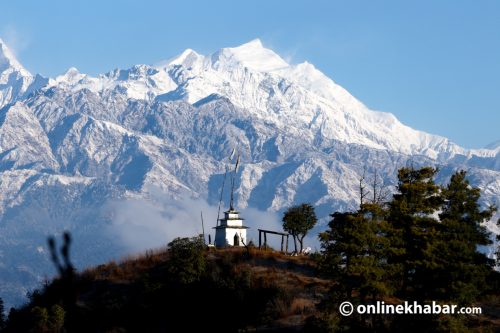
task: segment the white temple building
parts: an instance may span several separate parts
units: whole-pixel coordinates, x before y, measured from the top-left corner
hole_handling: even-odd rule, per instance
[[[239,155],[238,155],[234,169],[231,176],[230,208],[224,212],[224,218],[219,219],[219,213],[217,219],[217,226],[213,228],[216,229],[215,240],[215,246],[219,248],[228,247],[241,247],[247,245],[247,237],[246,232],[248,228],[242,224],[244,219],[239,216],[239,212],[234,209],[234,195],[235,179],[240,159]],[[220,210],[223,194],[225,180],[228,170],[226,166],[226,172],[222,186],[219,204],[219,212]],[[235,151],[234,148],[229,160],[232,160]]]
[[[246,231],[249,228],[243,225],[243,218],[240,218],[238,211],[234,210],[231,204],[231,207],[228,211],[224,212],[224,218],[219,220],[219,225],[215,227],[216,231],[215,238],[215,246],[219,248],[224,247],[232,246],[239,247],[243,246],[247,244]]]

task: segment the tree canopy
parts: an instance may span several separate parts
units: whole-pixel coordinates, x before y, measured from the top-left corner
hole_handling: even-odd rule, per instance
[[[399,169],[396,192],[388,202],[362,203],[357,211],[332,213],[328,229],[320,235],[322,254],[319,261],[319,267],[322,273],[337,282],[332,289],[331,300],[338,307],[339,302],[349,300],[354,303],[391,297],[422,303],[433,301],[440,301],[469,306],[485,293],[490,292],[499,285],[499,274],[493,270],[494,262],[477,248],[491,244],[490,234],[484,226],[496,210],[493,206],[481,208],[480,199],[480,190],[469,185],[465,171],[456,171],[445,186],[439,186],[434,181],[438,169],[427,167],[416,169],[411,167]],[[439,326],[446,331],[454,325],[463,325],[464,320],[449,318],[438,324],[433,317],[419,318],[413,317],[391,322],[399,330],[419,328],[434,329]],[[368,321],[368,317],[360,318],[338,318],[336,324],[358,329]],[[372,325],[380,325],[378,329],[387,329],[387,323],[372,321]]]
[[[297,246],[296,242],[299,241],[300,247],[300,253],[303,249],[303,241],[309,230],[313,228],[317,222],[317,218],[313,206],[306,203],[304,203],[299,205],[288,208],[285,212],[283,218],[283,229],[291,234],[294,240],[295,252],[297,252]]]
[[[190,238],[177,238],[168,244],[170,257],[168,264],[168,271],[172,279],[183,284],[191,283],[199,280],[205,271],[206,265],[205,251],[206,247],[202,238],[200,237],[194,237]]]

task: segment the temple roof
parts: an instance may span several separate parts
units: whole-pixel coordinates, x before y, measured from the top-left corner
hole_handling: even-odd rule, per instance
[[[213,227],[213,229],[225,229],[223,228],[232,229],[249,229],[249,227],[245,226],[239,226],[225,225],[221,225],[219,226]]]

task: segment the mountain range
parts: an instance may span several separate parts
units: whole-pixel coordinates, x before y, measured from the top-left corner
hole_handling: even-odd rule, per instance
[[[496,142],[483,149],[465,149],[445,138],[413,129],[403,124],[392,114],[371,110],[347,91],[309,63],[291,64],[257,40],[232,48],[224,48],[206,56],[189,49],[177,56],[153,66],[137,65],[127,69],[117,69],[95,77],[79,72],[75,67],[55,78],[33,75],[19,63],[0,39],[0,294],[9,305],[19,303],[23,295],[53,273],[45,245],[46,236],[68,230],[74,234],[74,261],[81,267],[125,254],[130,250],[125,240],[145,238],[143,249],[164,244],[175,234],[166,225],[174,215],[179,230],[198,230],[200,204],[215,215],[231,152],[235,149],[241,160],[236,176],[235,202],[238,209],[250,209],[280,214],[294,203],[311,202],[316,208],[323,228],[329,214],[337,210],[355,209],[359,202],[359,182],[363,176],[369,185],[376,174],[380,185],[390,192],[395,188],[397,169],[406,165],[440,167],[438,181],[443,182],[457,169],[465,169],[472,184],[481,188],[483,203],[500,205],[500,145]],[[491,220],[487,226],[495,233],[500,232]],[[172,207],[182,208],[186,213],[172,213]],[[180,207],[176,202],[188,202]]]

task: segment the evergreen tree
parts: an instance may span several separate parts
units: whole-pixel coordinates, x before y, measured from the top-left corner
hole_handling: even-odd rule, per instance
[[[364,304],[363,298],[379,299],[383,296],[394,294],[407,301],[415,300],[421,303],[431,300],[440,300],[465,306],[469,305],[482,294],[497,288],[499,274],[492,269],[493,261],[478,251],[478,247],[490,244],[489,234],[482,223],[490,219],[496,208],[492,207],[482,210],[479,204],[480,190],[469,186],[464,170],[455,173],[446,187],[440,187],[433,182],[437,169],[426,167],[420,169],[404,168],[399,170],[397,192],[386,206],[374,199],[369,205],[363,200],[357,212],[333,213],[328,230],[320,234],[322,253],[318,267],[335,282],[330,299],[326,302],[323,317],[316,317],[319,327],[326,328],[331,322],[336,329],[343,328],[383,331],[387,329],[417,331],[466,331],[468,323],[463,317],[443,316],[398,316],[387,321],[377,317],[364,316],[336,317],[331,320],[326,316],[337,309],[340,301],[349,300],[355,304],[358,294]],[[365,192],[360,181],[360,192],[362,200]]]
[[[485,255],[477,250],[478,245],[491,245],[490,234],[482,223],[488,221],[496,209],[492,207],[482,211],[479,204],[480,192],[479,188],[472,188],[467,180],[465,171],[458,171],[452,176],[448,185],[442,189],[443,206],[442,211],[439,215],[443,228],[437,250],[439,254],[438,259],[438,276],[435,281],[438,288],[436,296],[457,301],[464,305],[469,304],[479,295],[486,284],[486,280],[491,271],[494,262]]]
[[[385,222],[381,217],[383,211],[378,205],[362,205],[361,211],[355,212],[341,213],[337,212],[332,215],[328,230],[320,234],[321,245],[323,255],[319,265],[322,272],[339,282],[336,292],[340,294],[340,299],[351,298],[353,290],[359,291],[360,297],[364,300],[368,295],[374,297],[390,293],[390,289],[386,283],[387,266],[385,259],[386,239],[383,235]]]
[[[399,281],[395,283],[401,286],[401,293],[405,294],[410,290],[416,298],[426,297],[432,279],[428,274],[435,266],[437,253],[433,251],[435,239],[440,227],[439,223],[432,215],[440,208],[441,200],[439,193],[439,186],[435,184],[433,179],[438,170],[429,166],[418,169],[410,168],[403,168],[398,171],[398,182],[397,191],[389,205],[389,214],[388,218],[389,226],[388,235],[390,246],[388,261],[393,271],[399,271]]]
[[[297,240],[299,241],[300,247],[300,253],[303,249],[303,241],[309,230],[313,228],[317,221],[317,218],[313,206],[309,204],[303,204],[291,207],[285,212],[282,220],[283,222],[283,229],[291,234],[294,240],[295,251],[297,254]]]

